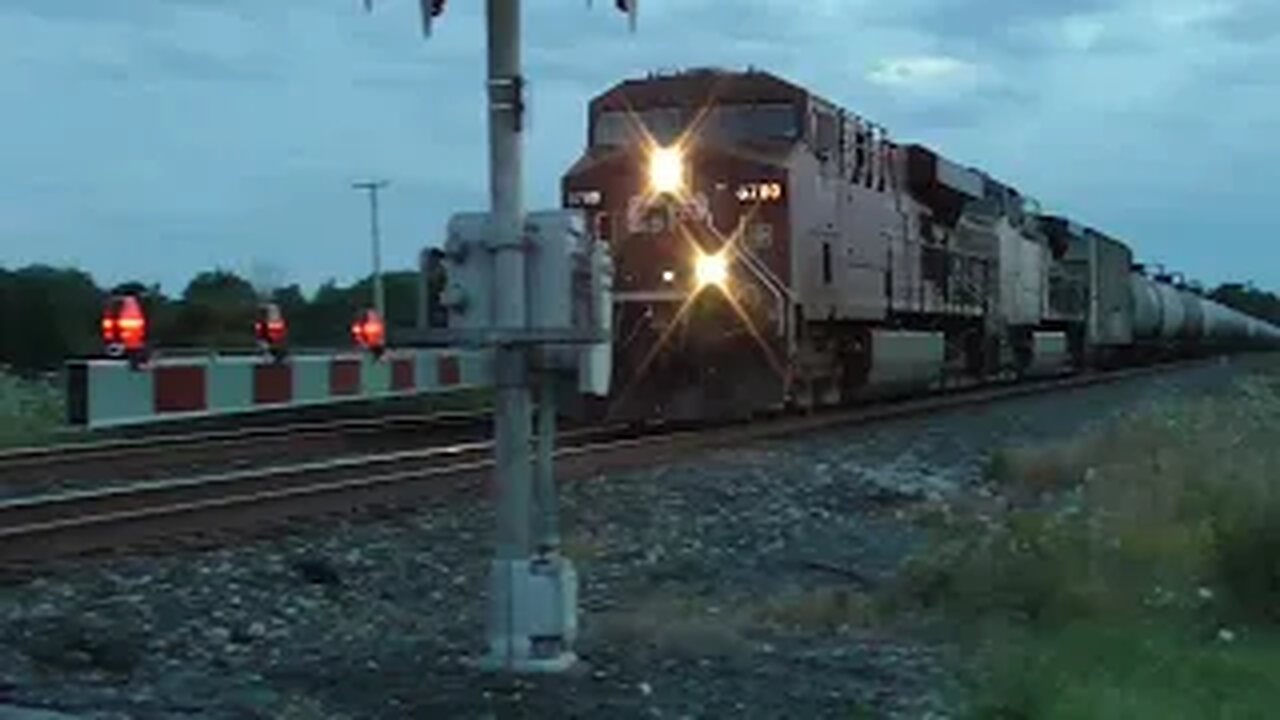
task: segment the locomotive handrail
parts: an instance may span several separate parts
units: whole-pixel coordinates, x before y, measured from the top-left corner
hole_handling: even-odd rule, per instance
[[[745,264],[774,295],[778,311],[778,326],[779,334],[790,337],[787,329],[790,313],[788,303],[795,300],[794,293],[771,270],[745,243],[738,242],[734,244],[739,247],[738,254],[746,260]],[[714,233],[719,231],[711,224]],[[739,239],[743,234],[739,233]]]

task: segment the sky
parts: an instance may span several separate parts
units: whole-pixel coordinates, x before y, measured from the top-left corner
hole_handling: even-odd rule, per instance
[[[381,197],[384,267],[411,268],[422,246],[439,243],[450,213],[488,207],[483,0],[452,0],[429,40],[420,35],[416,0],[375,0],[375,13],[366,15],[359,0],[0,0],[0,267],[39,262],[87,268],[102,284],[141,278],[177,293],[197,271],[219,267],[242,273],[260,284],[347,282],[370,271],[368,200],[350,184],[371,176],[391,181]],[[1159,262],[1208,283],[1244,279],[1280,291],[1280,258],[1274,221],[1280,190],[1280,1],[1249,0],[642,0],[636,34],[608,0],[524,0],[524,52],[531,102],[524,177],[528,208],[556,206],[559,177],[583,148],[588,100],[621,79],[654,70],[701,66],[768,69],[886,127],[899,142],[922,142],[1017,187],[1046,207],[1127,240],[1141,260]]]

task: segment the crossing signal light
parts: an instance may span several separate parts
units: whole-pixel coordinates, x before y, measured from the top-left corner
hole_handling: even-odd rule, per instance
[[[376,356],[381,354],[385,348],[385,326],[383,320],[375,310],[370,309],[362,312],[352,326],[352,333],[356,343]]]
[[[141,305],[134,295],[113,296],[105,308],[101,325],[103,341],[108,355],[114,357],[125,355],[136,357],[146,349],[147,321]]]
[[[423,29],[424,36],[430,37],[434,18],[440,17],[444,12],[446,4],[446,0],[420,0],[420,5]]]
[[[615,0],[615,7],[620,11],[629,15],[629,25],[632,32],[635,32],[638,11],[637,7],[639,0]]]
[[[444,13],[446,6],[446,0],[419,0],[423,32],[425,36],[430,37],[434,18],[440,17]],[[363,0],[363,5],[367,14],[373,12],[373,0]]]
[[[278,359],[282,358],[285,352],[287,333],[287,325],[282,312],[276,303],[266,303],[259,307],[254,327],[255,337],[260,345]]]

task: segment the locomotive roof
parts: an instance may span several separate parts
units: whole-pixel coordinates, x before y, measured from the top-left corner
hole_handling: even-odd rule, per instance
[[[646,77],[623,80],[594,98],[589,105],[592,114],[607,110],[639,109],[666,106],[702,106],[713,99],[718,102],[764,103],[776,102],[795,103],[804,101],[811,94],[802,88],[773,74],[750,68],[745,71],[732,71],[717,69],[699,69],[669,74],[651,74]]]

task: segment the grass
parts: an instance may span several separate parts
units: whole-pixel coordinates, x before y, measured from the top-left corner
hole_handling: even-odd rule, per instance
[[[0,447],[31,444],[48,439],[61,427],[65,416],[62,394],[58,388],[47,382],[23,379],[0,370]]]
[[[990,475],[998,490],[994,498],[933,515],[934,538],[925,552],[909,562],[893,595],[897,608],[930,614],[962,632],[977,660],[967,678],[969,717],[1027,718],[1266,717],[1280,704],[1280,683],[1273,681],[1280,664],[1280,442],[1280,370],[1273,364],[1242,379],[1231,391],[1207,399],[1167,401],[1119,417],[1081,436],[1037,447],[1006,448],[993,455]]]
[[[963,718],[1108,718],[1145,719],[1256,718],[1271,717],[1276,700],[1275,665],[1280,638],[1273,635],[1251,636],[1228,643],[1207,641],[1189,630],[1167,622],[1135,623],[1108,623],[1094,619],[997,645],[982,657],[986,676],[976,689]]]
[[[420,410],[427,413],[457,412],[474,411],[492,409],[494,391],[490,388],[465,388],[437,394],[425,394],[419,397],[418,404]]]

